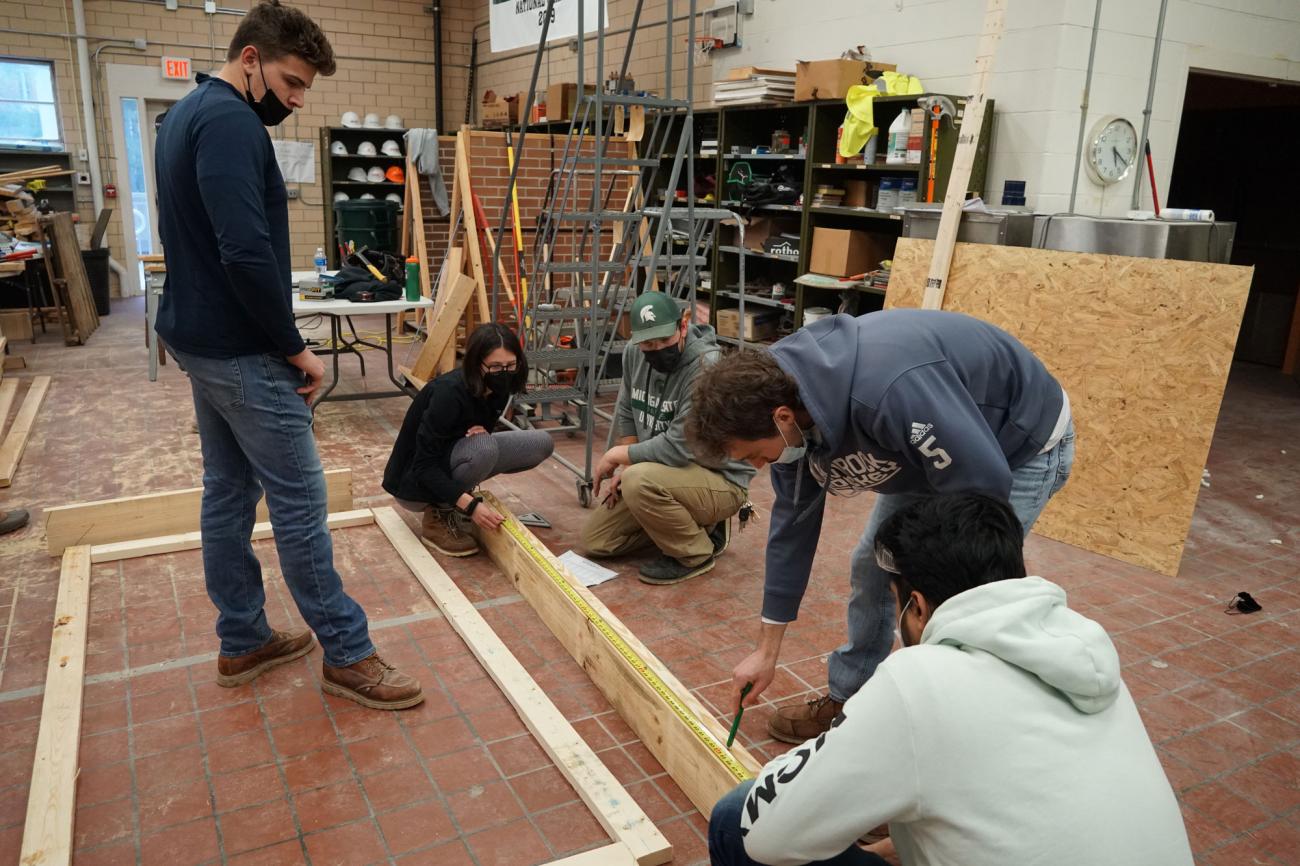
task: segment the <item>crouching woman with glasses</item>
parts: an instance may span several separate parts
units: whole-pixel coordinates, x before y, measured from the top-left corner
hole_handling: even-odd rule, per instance
[[[384,473],[383,486],[405,509],[423,512],[422,539],[425,544],[447,555],[460,557],[478,553],[479,546],[469,527],[495,532],[504,518],[473,492],[478,485],[495,475],[519,472],[533,468],[552,455],[553,441],[549,433],[538,430],[493,432],[512,395],[524,391],[529,369],[517,335],[498,323],[480,325],[469,337],[462,367],[435,378],[422,389],[407,412]]]

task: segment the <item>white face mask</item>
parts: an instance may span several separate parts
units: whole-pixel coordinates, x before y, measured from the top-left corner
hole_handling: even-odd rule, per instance
[[[900,645],[907,646],[907,645],[903,639],[901,631],[901,623],[904,616],[913,599],[909,597],[898,617],[895,632],[895,636]]]
[[[787,464],[796,462],[800,460],[805,456],[807,449],[806,436],[802,445],[796,446],[790,444],[781,428],[778,425],[778,431],[785,445],[780,456],[776,459],[775,463]]]

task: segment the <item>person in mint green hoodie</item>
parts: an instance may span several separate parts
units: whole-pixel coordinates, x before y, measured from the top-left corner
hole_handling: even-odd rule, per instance
[[[1021,522],[1003,501],[977,494],[946,494],[921,499],[893,514],[875,535],[876,562],[891,576],[901,644],[847,702],[830,730],[777,758],[714,806],[708,840],[713,866],[822,864],[877,866],[893,861],[908,866],[1191,866],[1193,858],[1178,804],[1121,674],[1117,650],[1101,626],[1067,607],[1065,591],[1045,578],[1024,576]],[[855,842],[884,822],[890,837],[863,850]]]
[[[690,411],[692,389],[699,375],[722,356],[713,328],[690,322],[689,311],[681,311],[677,301],[663,292],[649,291],[636,298],[629,311],[631,335],[622,357],[623,373],[614,415],[613,445],[601,458],[593,475],[598,503],[582,529],[582,545],[589,556],[600,557],[620,555],[655,547],[660,553],[639,568],[641,581],[661,585],[678,583],[710,571],[729,542],[729,519],[741,509],[748,497],[748,486],[756,470],[747,463],[725,459],[705,465],[698,460],[686,441],[685,424]]]

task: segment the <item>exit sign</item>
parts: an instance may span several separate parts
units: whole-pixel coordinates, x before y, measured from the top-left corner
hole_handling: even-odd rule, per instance
[[[163,56],[161,60],[163,77],[167,79],[187,80],[191,79],[191,58]]]

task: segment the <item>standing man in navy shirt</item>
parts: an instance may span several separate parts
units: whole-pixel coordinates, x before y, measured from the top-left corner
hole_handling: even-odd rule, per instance
[[[167,284],[155,327],[191,380],[204,464],[201,533],[207,591],[218,611],[218,685],[234,687],[311,651],[316,633],[324,651],[322,689],[378,710],[411,707],[424,700],[419,683],[383,661],[370,640],[366,613],[345,591],[335,566],[327,518],[326,485],[311,428],[310,398],[319,386],[325,369],[298,334],[292,314],[287,193],[267,132],[301,106],[316,75],[332,75],[336,68],[332,48],[318,25],[300,11],[270,0],[252,7],[235,32],[224,65],[214,76],[197,75],[197,87],[169,111],[159,131],[155,149],[160,231],[167,265]],[[256,503],[265,492],[283,577],[310,630],[281,631],[267,624],[261,568],[251,545]]]

